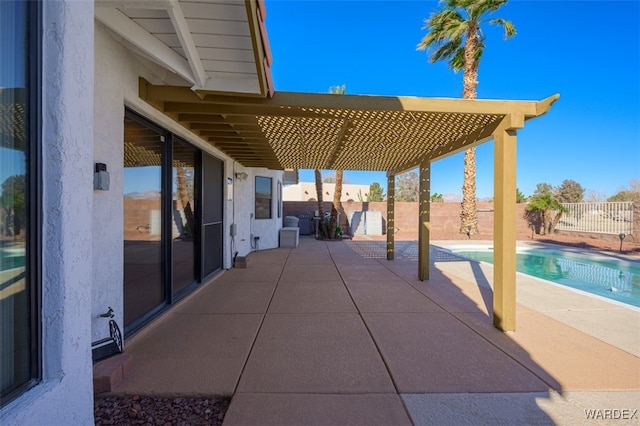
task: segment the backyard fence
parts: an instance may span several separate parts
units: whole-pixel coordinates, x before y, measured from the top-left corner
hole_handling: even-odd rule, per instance
[[[629,235],[633,233],[633,202],[590,202],[586,203],[562,203],[563,206],[568,209],[562,216],[555,229],[562,231],[574,231],[594,233],[613,234],[624,234]]]

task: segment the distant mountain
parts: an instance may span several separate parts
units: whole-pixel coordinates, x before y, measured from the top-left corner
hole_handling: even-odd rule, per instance
[[[148,191],[140,192],[134,192],[126,194],[124,194],[124,197],[134,199],[149,199],[160,198],[161,194],[159,191],[153,190],[146,190]]]
[[[450,193],[448,194],[444,194],[443,197],[443,201],[446,202],[461,202],[462,200],[462,196],[458,194]]]

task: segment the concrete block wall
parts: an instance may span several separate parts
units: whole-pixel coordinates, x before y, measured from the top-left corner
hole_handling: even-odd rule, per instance
[[[431,233],[441,239],[446,239],[449,235],[453,238],[460,235],[459,229],[460,223],[460,203],[431,203]],[[418,202],[396,202],[395,207],[395,228],[397,235],[417,237],[418,221]],[[344,231],[348,229],[348,212],[365,210],[372,211],[381,211],[383,219],[383,225],[386,233],[387,202],[347,202],[342,204],[342,210],[340,218],[340,224]],[[493,235],[494,207],[493,203],[478,203],[478,227],[481,235]],[[284,215],[296,216],[302,212],[313,212],[318,209],[317,202],[288,202],[284,202]],[[531,231],[529,223],[525,217],[526,204],[517,204],[516,235],[529,235]],[[625,237],[625,242],[640,243],[640,202],[634,202],[634,216],[633,233]],[[619,241],[618,235],[566,232],[558,232],[558,234],[575,237],[600,239],[608,241]],[[324,211],[331,211],[331,202],[324,202]]]

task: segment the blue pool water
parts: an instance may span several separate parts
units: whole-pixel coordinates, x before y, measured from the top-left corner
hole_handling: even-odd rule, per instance
[[[25,256],[24,249],[0,249],[0,271],[12,269],[20,267],[24,267],[25,263]]]
[[[556,283],[640,308],[640,263],[616,259],[592,258],[582,254],[552,250],[542,250],[533,249],[517,252],[516,259],[516,271]],[[492,249],[476,250],[462,250],[452,249],[453,253],[475,260],[493,263],[493,253]]]

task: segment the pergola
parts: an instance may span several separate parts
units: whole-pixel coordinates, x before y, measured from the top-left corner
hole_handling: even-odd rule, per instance
[[[419,246],[418,275],[420,280],[429,280],[430,186],[430,166],[432,162],[492,139],[494,143],[494,281],[493,324],[503,331],[515,331],[516,227],[516,132],[524,127],[526,121],[544,115],[559,97],[557,94],[540,101],[477,100],[342,95],[276,92],[270,97],[227,95],[175,86],[155,85],[140,79],[139,96],[207,142],[247,167],[264,167],[272,169],[317,169],[386,171],[388,176],[387,259],[394,259],[394,191],[395,175],[419,166]]]

